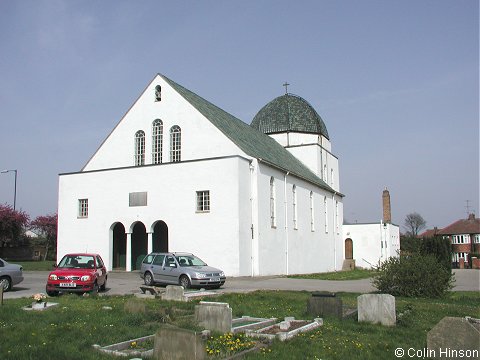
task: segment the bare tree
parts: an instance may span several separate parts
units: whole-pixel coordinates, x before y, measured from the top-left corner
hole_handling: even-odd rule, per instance
[[[415,212],[407,215],[404,224],[404,226],[407,230],[407,235],[414,237],[417,237],[420,231],[426,227],[426,222],[421,215]]]

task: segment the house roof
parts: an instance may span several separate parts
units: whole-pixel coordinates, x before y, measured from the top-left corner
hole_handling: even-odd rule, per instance
[[[260,161],[281,169],[318,186],[330,192],[334,193],[335,191],[301,162],[272,138],[253,128],[244,122],[189,90],[163,75],[159,74],[164,80],[203,115],[226,136],[248,155],[258,159]]]
[[[442,229],[435,228],[433,229],[428,229],[419,235],[418,234],[418,238],[426,238],[435,237],[441,230]]]
[[[438,234],[444,235],[467,234],[480,234],[480,218],[475,218],[475,214],[470,214],[468,219],[462,219],[455,222],[449,225],[438,232]]]
[[[323,120],[313,107],[304,99],[296,95],[288,93],[278,97],[271,101],[260,110],[253,119],[251,126],[264,133],[269,134],[283,132],[295,132],[320,134],[329,139],[328,131]]]

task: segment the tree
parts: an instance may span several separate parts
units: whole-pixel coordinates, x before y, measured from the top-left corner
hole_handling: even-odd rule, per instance
[[[426,227],[426,222],[421,215],[415,212],[407,215],[405,220],[404,225],[407,230],[407,234],[414,237],[417,237],[420,231]]]
[[[20,237],[29,221],[29,216],[25,212],[21,211],[14,210],[10,205],[0,205],[0,247],[4,247],[8,245],[8,244],[13,245],[17,244],[20,240]]]
[[[31,227],[39,231],[41,236],[44,237],[46,249],[44,259],[46,261],[49,249],[55,249],[57,242],[57,228],[58,216],[55,212],[55,214],[43,216],[39,216],[31,222]]]

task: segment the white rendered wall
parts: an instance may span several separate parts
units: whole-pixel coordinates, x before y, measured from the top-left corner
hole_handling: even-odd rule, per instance
[[[243,219],[249,219],[249,193],[242,193],[249,189],[239,186],[239,182],[249,176],[247,160],[236,157],[216,160],[177,163],[121,169],[61,175],[59,186],[58,257],[62,257],[65,253],[83,251],[98,252],[104,259],[109,269],[112,269],[112,245],[110,237],[110,227],[117,222],[122,222],[127,232],[136,221],[141,221],[149,232],[152,225],[160,219],[168,225],[169,251],[185,251],[194,253],[211,265],[223,269],[228,276],[249,275],[249,267],[239,260],[239,256],[249,252],[249,247],[240,243],[240,238],[245,236],[249,227]],[[196,191],[209,190],[211,198],[211,211],[207,213],[196,213]],[[148,192],[148,206],[129,207],[129,192]],[[88,218],[78,218],[78,199],[87,198],[89,202],[89,211]]]
[[[400,248],[400,238],[399,227],[392,224],[374,223],[372,224],[355,224],[343,225],[343,236],[344,240],[350,238],[353,243],[353,257],[355,260],[355,266],[363,268],[371,268],[377,266],[382,262],[393,256],[398,256],[398,252]]]

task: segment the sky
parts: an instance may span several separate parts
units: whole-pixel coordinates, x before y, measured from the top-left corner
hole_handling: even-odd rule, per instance
[[[17,170],[16,208],[25,212],[32,218],[57,212],[59,174],[80,171],[102,142],[157,73],[163,74],[249,124],[265,104],[284,93],[283,82],[289,82],[288,91],[306,99],[324,119],[332,144],[332,152],[339,158],[341,191],[344,195],[344,217],[346,221],[362,223],[377,222],[382,218],[382,190],[390,190],[393,223],[403,226],[406,215],[417,211],[425,220],[428,228],[444,227],[472,212],[479,215],[479,5],[477,0],[345,0],[285,1],[281,0],[181,1],[117,1],[0,0],[0,170]],[[0,203],[14,205],[14,172],[0,173]]]

